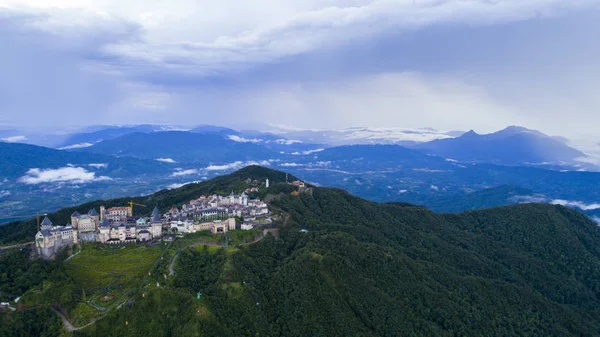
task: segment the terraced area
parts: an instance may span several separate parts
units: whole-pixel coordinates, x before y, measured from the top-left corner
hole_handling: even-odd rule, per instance
[[[105,247],[98,247],[88,246],[81,253],[71,259],[66,267],[69,274],[76,282],[84,287],[87,291],[94,292],[112,287],[132,285],[138,283],[147,274],[155,260],[159,257],[162,250],[161,247],[139,246],[128,246],[123,248]]]
[[[82,252],[73,257],[66,265],[66,269],[69,275],[85,290],[88,304],[99,312],[103,312],[113,306],[124,302],[131,295],[133,290],[144,284],[143,280],[162,251],[161,247],[140,246],[112,247],[90,246],[85,247]]]

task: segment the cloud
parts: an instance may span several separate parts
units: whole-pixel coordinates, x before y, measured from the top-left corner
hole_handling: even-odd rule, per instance
[[[6,197],[11,195],[11,192],[9,191],[4,190],[0,190],[0,198]]]
[[[302,141],[298,140],[282,139],[278,139],[273,142],[275,142],[279,144],[286,145],[292,145],[296,143],[302,143]]]
[[[598,73],[597,61],[575,62],[582,58],[598,59],[589,38],[598,26],[581,24],[579,28],[548,30],[557,23],[554,17],[577,17],[599,2],[591,0],[515,0],[434,1],[336,0],[316,3],[299,0],[280,2],[275,7],[271,1],[199,3],[181,0],[164,3],[137,0],[57,1],[7,0],[0,5],[0,38],[3,42],[0,69],[6,80],[0,89],[9,99],[0,101],[0,110],[12,112],[7,119],[14,123],[72,122],[87,123],[139,122],[204,121],[229,125],[263,121],[297,125],[308,128],[339,128],[359,125],[451,128],[468,126],[484,132],[499,128],[498,124],[521,124],[561,131],[564,111],[581,111],[581,117],[591,116],[598,101],[594,90],[598,81],[584,75]],[[396,130],[377,132],[388,137],[403,137]],[[562,80],[564,74],[579,78],[575,84]],[[508,48],[496,38],[513,41]],[[547,40],[557,47],[543,48]],[[544,111],[545,119],[532,111]],[[591,32],[584,36],[574,29]],[[569,54],[554,53],[557,48]]]
[[[219,165],[209,165],[208,167],[204,168],[209,171],[221,171],[233,169],[242,167],[242,163],[241,161],[237,161],[229,164]]]
[[[91,163],[93,164],[88,164],[88,166],[93,167],[98,169],[101,168],[106,168],[108,167],[108,163]]]
[[[198,183],[201,181],[189,181],[191,182],[179,183],[174,183],[167,186],[166,185],[166,189],[172,190],[170,189],[176,189],[184,186],[190,184],[194,183]]]
[[[549,201],[545,196],[539,195],[530,195],[528,196],[514,196],[509,198],[510,201],[518,203],[548,203]]]
[[[236,142],[245,143],[259,143],[263,141],[260,139],[249,139],[245,138],[235,135],[229,135],[228,138],[229,139]]]
[[[463,129],[465,125],[487,131],[497,131],[499,118],[504,123],[519,125],[527,125],[520,109],[496,99],[485,87],[454,75],[440,74],[424,74],[407,71],[351,76],[334,81],[324,81],[305,85],[293,83],[289,84],[266,84],[259,88],[236,88],[236,92],[227,96],[235,95],[236,99],[227,99],[225,94],[219,101],[225,102],[224,109],[243,116],[243,111],[252,111],[267,120],[275,120],[302,128],[330,128],[334,129],[354,127],[358,125],[368,125],[374,129],[353,130],[347,137],[356,137],[361,136],[400,140],[417,141],[449,137],[440,134],[424,133],[412,133],[405,127],[402,132],[395,130],[374,132],[379,128],[400,123],[415,130],[423,126],[441,126],[445,129]],[[288,113],[282,114],[282,109]]]
[[[449,171],[443,170],[438,170],[426,168],[414,168],[413,171],[418,172],[436,173],[440,173],[447,172]]]
[[[427,142],[437,139],[452,138],[451,136],[435,130],[425,129],[414,129],[392,128],[381,128],[356,128],[340,131],[346,134],[344,137],[347,141],[354,141],[358,140],[363,141],[368,140],[374,143],[399,142],[403,141],[414,142]]]
[[[558,199],[551,201],[551,204],[564,206],[567,207],[578,208],[585,211],[595,210],[600,209],[600,204],[596,203],[591,204],[587,204],[583,202],[579,201],[573,201]]]
[[[175,177],[185,176],[188,175],[197,174],[199,173],[198,169],[191,169],[183,170],[179,169],[170,176]]]
[[[579,201],[574,201],[559,199],[550,199],[542,195],[532,195],[528,196],[514,196],[509,199],[510,201],[518,203],[547,203],[555,205],[559,205],[572,208],[577,208],[584,211],[589,211],[596,210],[600,209],[600,204],[596,203],[587,203]]]
[[[216,165],[212,164],[205,168],[205,170],[210,171],[223,171],[227,170],[238,169],[248,166],[252,165],[269,166],[272,162],[265,160],[261,161],[245,161],[247,162],[237,161],[232,163],[220,165]]]
[[[62,35],[69,35],[78,30],[85,31],[110,27],[110,31],[118,31],[120,26],[132,25],[138,27],[144,34],[135,39],[117,41],[103,46],[106,55],[133,61],[120,67],[142,64],[149,70],[161,67],[177,72],[192,72],[198,74],[207,74],[242,69],[256,63],[267,63],[275,59],[307,52],[334,43],[340,43],[356,37],[367,37],[390,29],[409,31],[436,24],[455,24],[488,25],[552,15],[560,11],[594,5],[593,0],[574,0],[567,3],[558,0],[484,1],[396,1],[340,0],[318,4],[297,0],[288,1],[275,6],[269,1],[246,3],[227,1],[210,3],[196,3],[183,0],[169,2],[168,6],[158,3],[136,0],[128,1],[127,6],[117,1],[72,2],[68,1],[55,2],[51,8],[44,1],[22,0],[12,0],[3,6],[14,11],[20,10],[29,13],[45,14],[28,24],[34,27]]]
[[[52,182],[87,183],[107,180],[111,180],[111,178],[104,176],[96,177],[94,172],[90,172],[81,167],[62,167],[64,168],[52,169],[43,169],[35,168],[29,169],[25,175],[19,178],[19,182],[27,184],[54,183]]]
[[[321,148],[319,149],[310,150],[304,151],[301,153],[304,155],[308,155],[324,151],[326,149]]]
[[[593,221],[600,226],[600,217],[596,216],[592,216],[591,219]]]
[[[294,152],[290,154],[294,155],[308,155],[324,151],[326,149],[321,148],[321,149],[308,150],[300,152]]]
[[[70,145],[63,147],[59,148],[59,150],[64,150],[77,149],[90,147],[94,145],[95,144],[89,143],[79,143],[77,144]]]
[[[304,164],[292,163],[283,163],[279,164],[280,166],[285,167],[292,167],[305,166]]]
[[[0,138],[0,140],[5,142],[12,143],[19,142],[23,142],[27,140],[27,137],[25,136],[9,136],[11,137]]]
[[[156,160],[161,162],[168,163],[176,163],[176,161],[170,158],[157,158]]]

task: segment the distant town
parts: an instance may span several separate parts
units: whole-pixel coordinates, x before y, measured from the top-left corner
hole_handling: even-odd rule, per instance
[[[63,248],[84,242],[96,242],[108,245],[158,241],[162,239],[171,240],[175,234],[186,234],[201,231],[209,231],[214,234],[222,234],[235,230],[250,230],[256,227],[262,227],[272,223],[271,214],[265,202],[259,199],[250,199],[247,193],[257,192],[262,182],[247,180],[248,184],[253,186],[237,194],[233,191],[228,195],[203,195],[186,203],[180,208],[174,207],[163,213],[156,206],[150,217],[136,217],[133,212],[134,206],[146,207],[132,202],[125,206],[106,208],[102,205],[98,211],[93,208],[83,215],[75,211],[71,216],[71,223],[63,226],[56,225],[46,216],[40,224],[40,228],[35,237],[36,252],[44,258],[51,258]],[[290,184],[304,187],[302,182],[296,181]],[[269,179],[264,181],[264,187],[269,188]]]

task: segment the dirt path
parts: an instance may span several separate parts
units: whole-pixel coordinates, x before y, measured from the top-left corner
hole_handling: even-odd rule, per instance
[[[21,243],[22,244],[17,244],[6,246],[0,246],[0,250],[6,250],[16,248],[25,247],[31,245],[32,245],[36,242],[31,241],[33,242]]]
[[[169,265],[169,276],[175,275],[174,274],[174,265],[176,261],[176,260],[182,249],[180,248],[177,252],[173,257],[170,264]]]
[[[104,315],[96,318],[94,319],[90,322],[85,325],[80,327],[76,327],[70,323],[65,315],[59,310],[53,307],[49,308],[56,313],[61,319],[63,323],[64,327],[67,331],[72,332],[80,330],[85,328],[93,324],[104,317]]]

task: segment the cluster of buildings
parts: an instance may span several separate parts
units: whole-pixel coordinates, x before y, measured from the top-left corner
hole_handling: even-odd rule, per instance
[[[163,215],[163,219],[169,222],[171,230],[176,230],[181,233],[191,233],[203,230],[209,230],[214,233],[223,233],[237,228],[236,218],[240,220],[241,224],[238,229],[248,230],[259,224],[259,222],[266,223],[271,222],[269,210],[266,203],[258,199],[250,199],[244,192],[239,195],[232,193],[228,196],[220,196],[215,194],[206,196],[202,196],[183,205],[181,209],[173,208]]]
[[[71,246],[80,242],[99,242],[109,244],[131,243],[149,241],[159,238],[164,234],[162,228],[163,224],[159,211],[156,207],[149,219],[142,218],[136,219],[132,217],[131,207],[119,207],[106,209],[102,206],[100,214],[93,207],[89,212],[82,214],[75,212],[71,215],[71,221],[69,225],[61,226],[55,226],[47,216],[40,225],[40,229],[35,236],[35,243],[38,254],[48,258],[52,256],[62,248],[66,246]]]
[[[75,211],[71,216],[70,224],[63,226],[55,226],[48,217],[44,218],[35,237],[35,243],[38,254],[46,258],[50,258],[62,248],[83,242],[97,242],[107,244],[118,244],[153,241],[162,237],[164,233],[191,233],[207,230],[215,234],[225,233],[237,229],[248,230],[258,225],[271,222],[270,213],[266,203],[258,199],[250,199],[245,192],[239,195],[232,192],[229,196],[220,196],[215,194],[207,196],[202,196],[185,204],[179,209],[174,207],[162,216],[156,206],[150,218],[134,218],[132,212],[132,204],[128,207],[116,207],[110,208],[100,207],[100,213],[93,208],[83,215]]]

